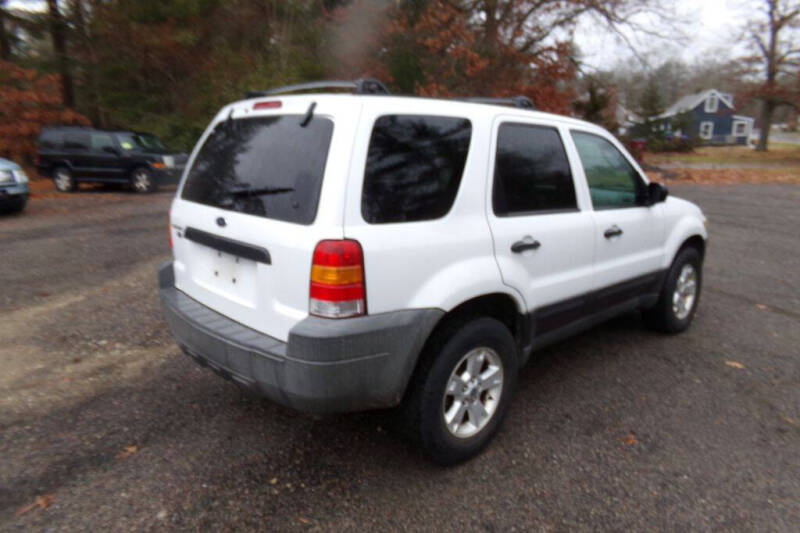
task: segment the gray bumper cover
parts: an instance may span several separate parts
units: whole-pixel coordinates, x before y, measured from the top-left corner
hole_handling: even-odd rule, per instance
[[[340,320],[309,317],[300,322],[290,331],[288,344],[244,326],[206,307],[175,288],[172,262],[167,262],[159,270],[159,290],[164,314],[173,334],[184,351],[199,363],[236,382],[278,403],[303,411],[318,413],[354,411],[395,406],[400,402],[424,342],[444,312],[437,309],[411,310]]]

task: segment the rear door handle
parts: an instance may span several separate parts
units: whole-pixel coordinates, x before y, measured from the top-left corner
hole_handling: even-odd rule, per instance
[[[623,234],[623,230],[616,225],[614,225],[606,230],[605,229],[604,235],[606,239],[610,239],[617,236],[621,236]]]
[[[529,237],[523,240],[515,242],[511,247],[511,251],[515,253],[521,253],[527,250],[535,250],[539,248],[542,244],[537,240],[532,240],[531,241]]]

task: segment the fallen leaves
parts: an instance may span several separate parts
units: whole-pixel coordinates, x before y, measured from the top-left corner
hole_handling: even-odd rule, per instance
[[[755,304],[758,309],[763,310],[767,310],[768,308],[769,307],[763,304],[758,303],[756,304]]]
[[[125,459],[137,453],[138,449],[137,445],[131,445],[126,447],[116,455],[116,459]]]
[[[29,512],[37,508],[39,508],[43,510],[48,508],[54,501],[56,497],[52,494],[47,494],[36,498],[35,501],[21,508],[16,511],[16,516],[20,516]]]
[[[634,432],[630,431],[627,436],[622,440],[625,445],[632,446],[639,444],[639,442]]]
[[[308,525],[312,523],[311,520],[307,519],[303,517],[298,517],[298,521],[303,524]]]
[[[730,367],[740,370],[746,368],[743,364],[736,361],[726,361],[725,364]]]

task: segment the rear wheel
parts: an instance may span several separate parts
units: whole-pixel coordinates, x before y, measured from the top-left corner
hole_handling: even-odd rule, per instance
[[[644,312],[644,318],[648,325],[657,330],[667,333],[678,333],[687,329],[690,325],[698,305],[702,284],[702,257],[699,251],[693,247],[685,247],[678,253],[668,272],[657,304]]]
[[[56,167],[52,173],[52,178],[56,189],[60,192],[73,192],[76,188],[76,182],[70,170],[66,167]]]
[[[448,465],[464,461],[480,453],[497,431],[506,413],[516,384],[517,371],[516,343],[507,327],[495,319],[486,317],[465,322],[433,343],[430,353],[425,353],[407,401],[406,411],[409,428],[418,438],[425,453],[437,463]]]
[[[137,167],[131,174],[131,185],[134,191],[138,193],[150,193],[155,191],[156,187],[152,174],[149,169],[142,167]]]

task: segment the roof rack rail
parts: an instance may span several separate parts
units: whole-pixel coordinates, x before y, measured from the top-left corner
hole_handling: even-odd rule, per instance
[[[253,98],[305,91],[325,89],[349,89],[355,94],[390,95],[389,91],[383,83],[375,79],[358,79],[353,81],[333,80],[304,83],[284,86],[264,91],[251,91],[245,94],[247,98]]]
[[[463,100],[470,102],[497,105],[502,105],[524,109],[535,110],[536,108],[531,99],[525,96],[513,96],[515,97],[503,98],[477,97],[466,98]]]

